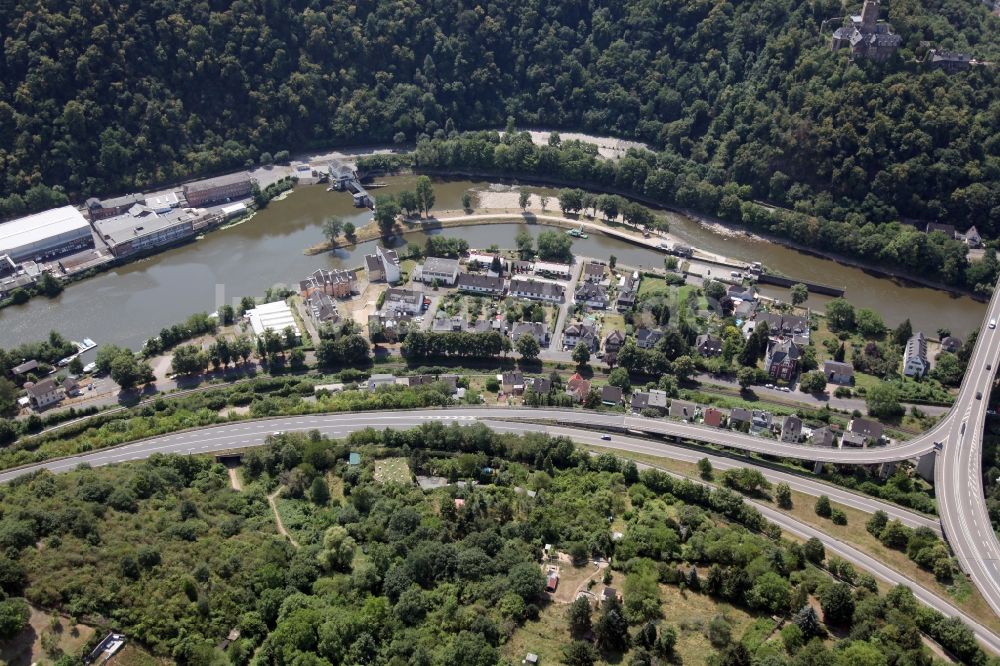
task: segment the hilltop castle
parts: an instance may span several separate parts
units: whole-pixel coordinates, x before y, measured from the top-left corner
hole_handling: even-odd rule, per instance
[[[832,35],[831,49],[835,51],[844,48],[851,48],[851,59],[862,58],[884,61],[891,57],[902,43],[902,37],[893,33],[890,24],[879,20],[880,5],[878,0],[865,0],[861,14],[850,16],[850,24],[837,28]]]

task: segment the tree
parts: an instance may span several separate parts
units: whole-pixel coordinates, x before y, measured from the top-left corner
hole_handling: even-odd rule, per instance
[[[869,415],[879,419],[890,420],[901,417],[905,411],[900,403],[898,390],[895,385],[885,382],[881,382],[875,386],[868,389],[866,396],[866,402]]]
[[[578,342],[572,353],[572,359],[580,366],[586,365],[590,359],[590,348],[583,342]]]
[[[18,598],[10,598],[0,601],[0,638],[7,640],[16,636],[27,626],[30,615],[30,611],[28,605],[24,599]]]
[[[518,205],[522,210],[526,210],[529,204],[531,195],[528,191],[524,190],[519,192],[518,201]]]
[[[344,226],[343,221],[337,217],[330,217],[325,220],[323,226],[323,232],[329,243],[334,244],[338,236],[342,233]]]
[[[686,381],[693,375],[697,368],[694,359],[687,355],[681,355],[674,360],[673,365],[673,373],[676,377],[678,381]]]
[[[570,631],[573,636],[585,636],[590,633],[592,627],[591,612],[591,608],[589,600],[584,597],[578,597],[568,608],[567,615]]]
[[[538,341],[533,335],[527,334],[523,334],[518,340],[516,344],[517,350],[521,357],[527,360],[534,360],[539,356],[541,349]]]
[[[524,261],[530,260],[534,255],[534,240],[530,233],[525,229],[520,229],[517,233],[515,239],[516,248],[520,259]]]
[[[539,257],[543,260],[569,263],[574,259],[571,251],[572,243],[572,238],[566,234],[551,230],[547,230],[540,233],[537,240],[537,250]]]
[[[182,345],[177,347],[174,351],[171,363],[173,372],[176,374],[186,375],[197,374],[201,372],[207,367],[208,361],[207,355],[199,348],[194,345]]]
[[[356,546],[354,539],[350,537],[346,529],[338,524],[326,529],[323,540],[323,548],[317,556],[320,564],[325,571],[343,571],[349,568],[353,558]]]
[[[759,384],[765,381],[767,377],[766,373],[762,370],[755,367],[741,367],[737,372],[737,380],[741,388],[745,389],[752,385]]]
[[[549,201],[549,195],[542,194],[539,198],[541,207],[543,211],[547,210],[547,206]]]
[[[913,330],[909,318],[907,318],[897,326],[893,333],[893,340],[897,346],[905,346],[910,337],[913,335]]]
[[[804,639],[808,640],[814,637],[821,637],[826,634],[813,607],[809,605],[804,605],[793,617],[793,622],[802,632]]]
[[[329,503],[330,495],[328,484],[322,476],[318,475],[313,480],[310,491],[310,498],[314,504],[321,506],[325,506]]]
[[[346,239],[352,243],[356,241],[356,232],[355,225],[349,221],[344,223],[343,228],[343,233]]]
[[[820,495],[815,504],[815,512],[819,517],[829,518],[832,512],[832,508],[829,497],[826,495]]]
[[[879,537],[883,530],[889,522],[888,514],[882,510],[877,510],[866,522],[866,530],[874,536]]]
[[[387,238],[392,236],[394,232],[396,219],[400,212],[400,208],[395,198],[390,196],[377,196],[375,203],[375,210],[374,214],[375,220],[381,231],[383,237]]]
[[[428,215],[436,200],[434,190],[429,176],[419,176],[416,182],[415,191],[421,209],[425,216]]]
[[[778,483],[775,489],[775,500],[778,507],[787,510],[792,508],[792,498],[790,486],[786,483],[782,482],[783,483]]]
[[[463,210],[468,211],[472,211],[472,195],[468,192],[463,192],[461,199],[462,205]]]
[[[147,362],[141,361],[129,350],[125,350],[112,361],[110,375],[113,381],[119,385],[123,390],[130,390],[136,386],[152,382],[154,378],[152,369]]]
[[[709,481],[713,479],[713,467],[711,461],[706,457],[704,457],[698,461],[697,465],[700,477],[704,480]]]
[[[811,562],[815,564],[820,564],[825,558],[825,548],[823,543],[817,537],[812,537],[807,540],[803,547],[803,553],[807,561]]]
[[[68,366],[68,369],[71,374],[77,375],[82,374],[84,366],[79,356],[75,356],[70,362]]]
[[[858,332],[865,338],[876,338],[880,337],[885,333],[886,327],[880,315],[873,310],[866,308],[861,308],[856,311],[855,316],[855,326]]]
[[[608,378],[608,384],[622,389],[623,392],[627,392],[631,389],[629,374],[627,370],[621,367],[617,367],[610,371]]]
[[[757,577],[747,595],[747,601],[752,608],[762,609],[774,614],[782,615],[787,612],[791,595],[791,586],[788,580],[782,576],[772,571],[769,571]]]
[[[398,200],[400,207],[405,213],[407,216],[411,216],[415,213],[419,213],[421,209],[420,200],[416,192],[410,190],[406,190],[399,193]]]
[[[852,589],[848,583],[836,582],[823,591],[820,596],[820,601],[825,623],[841,626],[849,625],[855,609],[855,602]]]
[[[796,283],[790,287],[790,296],[793,305],[799,305],[808,300],[808,289],[804,283]]]
[[[827,380],[825,374],[820,370],[805,373],[800,380],[799,390],[804,393],[823,393],[827,385]]]
[[[562,648],[562,663],[568,666],[591,666],[597,662],[598,654],[590,643],[579,640],[575,640]]]
[[[854,307],[849,302],[842,298],[835,298],[828,303],[826,307],[826,314],[828,326],[831,331],[850,331],[854,329],[855,323],[855,314]]]
[[[629,642],[628,623],[623,614],[621,606],[617,600],[612,599],[605,602],[601,613],[594,629],[597,644],[600,649],[616,652],[623,652],[627,649]]]

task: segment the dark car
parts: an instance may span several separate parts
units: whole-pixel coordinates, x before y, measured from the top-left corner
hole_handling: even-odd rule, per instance
[[[981,400],[982,396],[982,393],[978,391],[976,393],[976,398],[977,400]]]
[[[611,440],[611,436],[609,435],[602,435],[601,438],[602,440],[609,441]]]

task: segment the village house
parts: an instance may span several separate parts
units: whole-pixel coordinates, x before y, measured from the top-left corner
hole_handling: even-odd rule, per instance
[[[884,432],[884,426],[880,422],[862,418],[854,418],[850,421],[848,429],[850,433],[858,434],[874,443],[879,443],[882,439]]]
[[[367,382],[367,389],[370,391],[374,391],[381,387],[388,386],[395,386],[397,378],[391,374],[379,373],[381,374],[374,374],[370,376]]]
[[[423,292],[416,291],[399,288],[390,288],[385,293],[382,309],[387,311],[405,314],[413,316],[418,314],[423,311],[424,303],[424,296]]]
[[[979,248],[982,244],[982,238],[977,230],[975,226],[971,226],[965,233],[960,235],[960,240],[963,240],[970,248]]]
[[[721,339],[713,337],[707,334],[697,336],[695,345],[701,355],[706,358],[721,355],[723,344]]]
[[[646,349],[651,349],[662,339],[664,335],[662,331],[655,329],[640,328],[636,333],[636,344],[639,348]]]
[[[622,389],[616,386],[606,385],[601,389],[601,400],[603,405],[616,406],[622,404],[623,394]]]
[[[459,316],[449,317],[440,311],[431,324],[430,332],[437,333],[446,333],[461,332],[467,327],[465,319]]]
[[[972,59],[971,55],[965,53],[948,51],[940,49],[930,49],[924,57],[923,63],[932,69],[939,69],[947,73],[952,74],[969,69],[971,65]]]
[[[729,423],[730,427],[745,432],[750,428],[752,421],[752,413],[748,409],[738,407],[732,409],[729,416]]]
[[[576,289],[574,295],[574,302],[578,304],[584,304],[592,308],[601,309],[606,309],[609,303],[609,297],[606,289],[602,286],[598,284],[587,282],[582,282]]]
[[[563,339],[563,346],[567,348],[574,348],[580,343],[585,344],[592,353],[598,350],[599,340],[596,325],[592,320],[583,320],[569,323],[564,330]]]
[[[571,271],[572,267],[570,264],[541,261],[535,261],[532,266],[534,274],[543,277],[566,280],[570,279],[572,274]]]
[[[837,445],[837,434],[835,430],[829,426],[824,426],[819,428],[813,429],[810,438],[810,443],[815,446],[832,447]]]
[[[765,431],[770,431],[772,426],[773,418],[770,412],[763,410],[754,409],[752,410],[750,419],[751,429],[756,432]]]
[[[518,322],[514,324],[511,333],[512,341],[516,344],[519,339],[525,335],[530,335],[536,339],[541,347],[548,347],[550,340],[550,334],[547,326],[541,322]]]
[[[501,389],[504,393],[511,394],[519,394],[523,393],[525,386],[524,375],[519,371],[507,371],[498,376],[501,384]]]
[[[918,332],[909,338],[904,349],[903,362],[903,375],[910,377],[922,377],[929,369],[929,363],[927,355],[927,342],[925,337],[922,332]]]
[[[618,287],[618,291],[616,301],[616,310],[620,312],[624,312],[632,309],[635,305],[638,293],[640,278],[638,271],[630,273],[626,273],[621,276]]]
[[[504,292],[504,281],[502,277],[468,273],[460,273],[457,278],[457,288],[461,291],[492,296],[501,296]]]
[[[338,269],[329,270],[325,269],[319,269],[299,283],[299,290],[302,297],[307,298],[317,292],[322,293],[334,298],[348,298],[359,291],[356,275],[353,271]]]
[[[340,320],[340,316],[338,312],[336,304],[332,297],[323,292],[317,291],[308,297],[305,301],[306,308],[312,318],[316,323],[321,325],[325,323],[335,323]]]
[[[564,298],[565,287],[558,284],[528,279],[515,278],[510,281],[509,292],[511,296],[518,298],[525,298],[531,300],[537,300],[554,303],[561,303]]]
[[[787,443],[800,443],[802,434],[802,420],[798,417],[794,415],[789,415],[784,418],[781,431],[781,441]]]
[[[864,447],[867,439],[863,434],[849,431],[843,434],[841,441],[843,447]]]
[[[596,262],[588,262],[583,266],[582,279],[584,282],[595,283],[599,283],[604,280],[605,272],[605,267],[603,264]]]
[[[954,225],[941,223],[927,223],[925,227],[925,233],[930,234],[935,232],[939,232],[945,235],[949,239],[955,239],[957,230]]]
[[[834,361],[824,361],[823,372],[826,378],[829,383],[848,386],[852,384],[854,380],[854,372],[853,365],[849,363]]]
[[[782,340],[769,343],[765,363],[766,372],[773,378],[791,382],[795,377],[801,352],[799,346],[789,340]]]
[[[676,418],[690,422],[694,420],[696,416],[697,407],[695,403],[674,398],[671,400],[669,408],[669,417]]]
[[[39,365],[38,361],[34,359],[30,359],[12,368],[11,373],[15,376],[21,376],[38,369]]]
[[[422,265],[416,272],[415,279],[430,285],[436,281],[441,285],[450,286],[455,286],[459,273],[459,261],[456,259],[432,257],[427,257]]]
[[[703,412],[702,418],[705,425],[718,428],[723,427],[723,423],[725,419],[725,413],[724,411],[714,407],[707,407]]]
[[[616,354],[624,344],[626,337],[622,331],[616,329],[607,334],[604,339],[603,344],[605,354]]]
[[[961,347],[963,343],[961,339],[950,335],[940,339],[940,347],[941,351],[953,353],[957,353]]]
[[[567,386],[566,393],[575,399],[576,402],[583,402],[589,394],[591,386],[591,382],[585,379],[578,373],[574,373],[567,382]]]
[[[550,379],[541,377],[525,378],[525,388],[529,389],[538,394],[548,394],[552,388],[552,383]]]
[[[644,392],[634,392],[631,397],[630,408],[635,413],[639,413],[647,409],[652,409],[658,411],[661,415],[667,413],[668,405],[668,397],[665,391],[655,389]]]
[[[808,320],[801,316],[767,312],[758,312],[754,320],[758,324],[764,321],[768,326],[768,331],[770,336],[790,336],[798,334],[803,335],[808,335],[810,330]]]
[[[377,282],[384,281],[390,283],[395,283],[401,281],[400,263],[397,254],[394,250],[386,249],[380,246],[376,246],[374,254],[365,256],[365,264],[368,282]]]

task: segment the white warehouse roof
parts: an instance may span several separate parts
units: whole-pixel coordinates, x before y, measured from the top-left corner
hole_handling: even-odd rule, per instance
[[[56,236],[78,232],[80,236],[90,233],[90,226],[81,213],[72,206],[64,206],[0,224],[0,255],[12,250],[39,243]]]
[[[246,312],[255,335],[260,336],[268,329],[280,335],[286,327],[291,327],[298,337],[300,334],[290,307],[283,300],[258,306]]]

